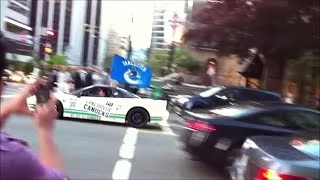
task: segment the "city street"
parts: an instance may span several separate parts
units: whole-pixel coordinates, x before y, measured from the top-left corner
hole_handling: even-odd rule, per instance
[[[186,154],[179,147],[176,134],[178,134],[179,129],[175,122],[178,117],[171,113],[169,121],[169,127],[164,127],[150,126],[144,129],[134,129],[121,124],[85,122],[81,120],[58,120],[56,128],[56,140],[64,159],[67,171],[72,179],[222,179],[222,176],[215,172],[214,168],[200,162],[191,161]],[[11,116],[5,128],[6,132],[10,133],[27,141],[34,150],[37,151],[38,144],[35,130],[29,117],[15,116]],[[6,101],[11,98],[23,88],[23,85],[13,84],[8,84],[2,96],[2,100]]]

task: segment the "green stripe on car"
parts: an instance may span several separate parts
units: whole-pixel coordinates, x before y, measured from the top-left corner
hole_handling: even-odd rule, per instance
[[[69,109],[65,108],[67,109],[64,109],[64,113],[72,114],[83,115],[99,117],[101,115],[94,114],[96,113],[86,112],[82,110]],[[125,119],[126,115],[124,114],[115,114],[111,113],[109,116],[109,118],[120,119]],[[153,121],[162,121],[162,117],[160,117],[154,116],[156,117],[151,117],[150,120]],[[29,105],[28,105],[30,109],[34,110],[36,105],[31,104]]]

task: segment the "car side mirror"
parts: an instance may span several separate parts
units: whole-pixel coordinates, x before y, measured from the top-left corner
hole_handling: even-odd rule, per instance
[[[77,94],[77,97],[80,98],[80,97],[85,95],[83,94],[85,93],[81,92]]]

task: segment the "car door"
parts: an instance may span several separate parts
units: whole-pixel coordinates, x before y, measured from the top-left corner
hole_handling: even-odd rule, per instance
[[[86,102],[90,100],[94,96],[95,96],[97,89],[96,87],[92,87],[90,88],[86,88],[81,91],[80,91],[69,98],[67,98],[65,103],[64,104],[64,116],[67,117],[75,118],[86,119],[100,120],[101,118],[102,117],[96,114],[97,113],[90,112],[90,110],[84,106]]]
[[[245,133],[243,135],[249,136],[264,135],[283,135],[290,134],[294,131],[292,129],[291,131],[288,123],[284,116],[284,111],[282,110],[271,110],[273,111],[268,111],[262,112],[252,115],[244,116],[239,119],[241,121],[246,123],[245,128],[246,130],[241,133]],[[240,133],[239,132],[239,137],[241,137]]]
[[[115,104],[117,104],[113,96],[113,88],[107,87],[95,87],[81,96],[82,108],[85,112],[92,114],[94,114],[99,117],[100,120],[109,121],[125,122],[123,121],[125,120],[121,120],[120,117],[115,117],[115,113],[114,112],[116,109]],[[98,93],[102,90],[103,94]]]

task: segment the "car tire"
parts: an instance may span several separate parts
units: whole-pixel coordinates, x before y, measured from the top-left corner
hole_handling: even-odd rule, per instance
[[[59,101],[57,101],[56,104],[56,109],[58,113],[58,118],[61,119],[63,118],[63,106],[61,102]]]
[[[133,108],[127,113],[126,118],[127,123],[128,121],[129,126],[136,128],[140,128],[145,126],[148,123],[149,119],[149,115],[147,111],[145,109],[141,108]]]

